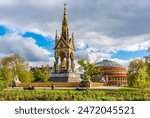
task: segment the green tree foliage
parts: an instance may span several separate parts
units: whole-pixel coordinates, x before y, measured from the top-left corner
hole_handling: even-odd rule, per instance
[[[98,82],[98,78],[99,78],[101,74],[100,70],[99,70],[95,68],[95,64],[93,63],[87,62],[83,60],[78,60],[78,64],[80,65],[79,70],[83,70],[84,72],[84,79],[88,81],[90,80],[94,80],[95,82],[96,78]]]
[[[23,57],[19,56],[21,55],[14,54],[14,55],[3,57],[5,58],[2,58],[0,65],[0,72],[1,72],[0,76],[5,79],[2,80],[5,81],[8,85],[12,84],[13,80],[13,78],[17,75],[20,81],[23,82],[31,82],[33,79],[32,73],[25,70],[26,66],[26,63]]]
[[[129,86],[133,87],[142,88],[148,88],[150,84],[150,75],[148,73],[148,66],[145,60],[141,59],[138,59],[131,61],[128,69],[128,82]]]
[[[150,75],[150,47],[149,47],[147,52],[149,53],[149,54],[146,59],[146,65],[148,66],[148,70],[147,70],[149,77]]]
[[[48,65],[44,66],[40,67],[42,68],[36,68],[38,67],[33,68],[34,81],[36,82],[40,81],[43,82],[47,82],[49,78],[50,74],[49,67]]]
[[[33,70],[34,80],[36,82],[41,81],[42,73],[42,71],[40,69],[36,68]]]
[[[29,70],[29,72],[24,70],[20,70],[18,73],[18,77],[21,82],[32,82],[34,79],[33,75]]]
[[[8,85],[12,84],[14,75],[12,70],[9,68],[5,66],[4,66],[0,68],[0,76],[1,80],[7,83],[7,85]]]
[[[4,81],[0,79],[0,90],[6,88],[7,86],[7,85]]]

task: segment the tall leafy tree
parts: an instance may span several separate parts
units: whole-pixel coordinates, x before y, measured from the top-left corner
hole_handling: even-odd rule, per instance
[[[5,80],[8,84],[8,85],[12,83],[14,77],[17,76],[18,76],[19,80],[22,82],[31,82],[33,79],[32,73],[25,70],[26,66],[26,63],[24,58],[19,55],[15,54],[13,55],[7,56],[3,58],[2,59],[0,64],[0,68],[1,74],[0,76],[4,78],[4,82]]]
[[[148,67],[148,70],[147,70],[149,77],[150,75],[150,47],[149,47],[147,52],[149,53],[146,60],[146,63]]]
[[[100,70],[99,70],[95,68],[95,64],[93,63],[91,63],[87,61],[87,62],[83,60],[78,60],[78,64],[80,65],[79,70],[83,70],[84,72],[84,80],[88,81],[91,80],[95,81],[96,79],[98,82],[98,78],[99,78],[101,74]]]
[[[144,59],[137,59],[132,61],[131,60],[128,70],[128,82],[129,86],[133,87],[144,88],[149,87],[150,79],[147,71],[148,69],[147,65]]]

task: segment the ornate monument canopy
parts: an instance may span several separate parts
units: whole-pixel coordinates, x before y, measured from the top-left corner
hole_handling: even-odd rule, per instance
[[[72,35],[69,39],[69,35],[68,20],[67,13],[66,4],[64,4],[64,11],[62,23],[62,28],[61,33],[59,38],[58,34],[56,29],[55,44],[54,48],[55,52],[55,55],[54,70],[55,73],[61,73],[70,72],[74,72],[74,54],[75,50],[74,45],[74,33],[72,33]]]

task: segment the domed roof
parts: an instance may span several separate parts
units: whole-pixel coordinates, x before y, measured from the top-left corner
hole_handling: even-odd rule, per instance
[[[103,66],[110,67],[108,66],[115,67],[121,67],[123,66],[118,63],[113,61],[108,60],[104,60],[95,64],[97,65],[95,66]]]

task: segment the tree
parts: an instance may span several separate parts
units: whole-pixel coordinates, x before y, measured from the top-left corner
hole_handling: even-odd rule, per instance
[[[34,69],[33,73],[35,83],[36,82],[41,81],[42,73],[42,71],[41,70],[36,68],[37,69]]]
[[[47,82],[49,78],[50,74],[49,67],[48,65],[44,66],[43,66],[40,68],[35,67],[33,70],[34,80],[36,82],[40,81],[43,82]]]
[[[149,54],[146,59],[146,64],[148,68],[148,70],[147,70],[149,77],[150,75],[150,47],[149,47],[147,52],[149,53]]]
[[[15,54],[13,55],[7,56],[3,58],[2,59],[0,64],[0,68],[1,74],[0,76],[3,77],[5,82],[7,82],[8,85],[12,84],[13,80],[13,78],[17,75],[20,81],[23,82],[31,82],[33,79],[32,73],[29,72],[25,70],[26,64],[25,59],[19,55]]]
[[[0,89],[0,90],[7,87],[7,85],[5,81],[4,83],[4,79],[1,75],[2,74],[0,70]]]
[[[141,88],[141,89],[145,88],[149,88],[150,86],[149,87],[150,83],[150,82],[146,68],[145,66],[144,68],[140,68],[136,77],[137,79],[137,83],[136,81],[135,87]]]
[[[83,60],[78,60],[78,64],[80,65],[79,70],[83,70],[84,72],[84,80],[86,80],[86,81],[98,79],[101,74],[100,70],[96,69],[96,68],[94,63],[91,63],[87,61],[87,62]]]
[[[7,83],[7,85],[8,85],[12,84],[14,76],[13,71],[9,68],[4,66],[0,68],[0,76],[1,80]]]
[[[34,79],[33,75],[29,70],[29,72],[24,70],[20,70],[18,73],[18,77],[21,82],[32,82]]]
[[[47,66],[43,66],[41,67],[42,73],[42,80],[43,82],[47,82],[50,76],[50,74],[49,65],[45,65]]]
[[[127,77],[128,79],[128,83],[130,87],[132,87],[145,88],[149,86],[150,80],[148,73],[147,69],[148,71],[148,69],[147,65],[144,59],[138,59],[131,61],[128,69],[128,77]]]
[[[19,55],[15,54],[13,55],[4,57],[3,59],[2,57],[1,63],[1,67],[5,67],[11,69],[15,75],[16,74],[18,73],[16,72],[20,72],[18,71],[23,69],[23,71],[26,65],[24,58]]]

